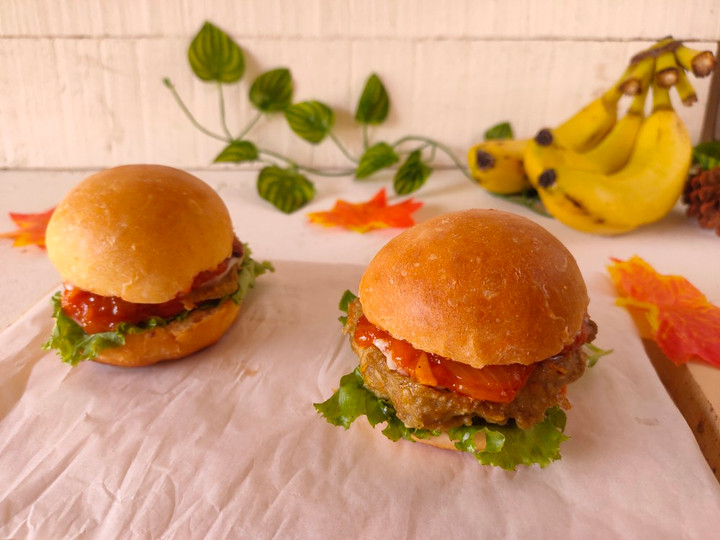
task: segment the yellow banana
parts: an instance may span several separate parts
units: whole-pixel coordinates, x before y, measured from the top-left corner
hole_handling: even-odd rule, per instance
[[[518,193],[531,188],[525,174],[522,157],[527,140],[501,139],[483,141],[471,147],[468,153],[468,160],[471,176],[481,186],[491,192],[499,194],[509,194]]]
[[[554,217],[572,227],[583,231],[600,234],[619,234],[659,220],[669,213],[681,195],[690,164],[692,147],[689,135],[682,121],[669,104],[666,89],[654,87],[654,110],[641,126],[633,152],[626,166],[612,175],[571,169],[562,166],[544,171],[539,179],[539,194],[546,208]]]
[[[518,193],[533,188],[527,178],[523,162],[523,154],[529,139],[516,140],[506,139],[484,141],[471,147],[468,153],[468,159],[471,175],[482,187],[494,193],[503,194]],[[589,149],[598,143],[613,128],[617,118],[617,104],[622,94],[615,85],[607,92],[584,107],[554,130],[555,137],[573,149],[580,151]]]
[[[547,169],[559,167],[589,171],[607,174],[613,173],[625,166],[633,150],[636,138],[644,118],[644,106],[647,93],[643,92],[635,97],[626,114],[616,124],[604,139],[594,147],[585,152],[579,152],[563,147],[555,141],[551,132],[547,133],[542,132],[526,145],[523,157],[526,174],[533,187],[538,188],[538,177]]]
[[[594,146],[606,135],[615,124],[617,119],[617,104],[623,93],[614,85],[601,96],[588,104],[570,118],[555,128],[554,135],[560,144],[578,151],[585,151]]]

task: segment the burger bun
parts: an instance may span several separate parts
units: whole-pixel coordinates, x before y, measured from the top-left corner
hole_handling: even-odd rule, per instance
[[[124,346],[103,349],[93,360],[97,362],[124,367],[142,367],[165,361],[180,359],[211,345],[218,341],[237,317],[240,306],[230,299],[213,308],[193,310],[186,319],[171,322],[166,326],[154,328],[140,333],[129,333],[125,335],[125,342]]]
[[[388,242],[370,262],[359,284],[359,296],[364,314],[370,322],[418,349],[478,368],[488,365],[531,364],[555,355],[574,340],[581,328],[589,302],[585,284],[575,260],[566,247],[544,228],[529,219],[503,211],[472,209],[442,215],[408,229]]]
[[[98,172],[78,184],[57,206],[48,225],[46,239],[48,256],[64,281],[84,290],[104,296],[116,296],[133,303],[160,303],[168,301],[190,289],[194,279],[200,272],[214,269],[231,254],[234,235],[230,215],[220,196],[209,186],[191,174],[174,168],[157,165],[125,165]]]

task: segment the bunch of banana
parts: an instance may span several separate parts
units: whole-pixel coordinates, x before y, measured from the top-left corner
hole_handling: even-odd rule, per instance
[[[715,58],[710,51],[695,51],[669,36],[633,57],[621,78],[603,95],[556,128],[542,130],[532,139],[513,141],[486,141],[471,148],[468,158],[473,176],[479,184],[496,193],[511,193],[532,188],[536,189],[545,207],[553,216],[576,229],[599,234],[619,234],[660,219],[670,211],[679,197],[690,165],[691,141],[683,124],[672,107],[668,89],[675,87],[683,104],[690,105],[698,99],[685,71],[700,77],[710,74],[715,66]],[[618,102],[623,95],[634,96],[623,118],[617,120]],[[652,87],[652,113],[645,117],[645,102]]]
[[[623,167],[611,173],[573,168],[562,164],[545,170],[539,176],[537,182],[538,192],[545,207],[555,218],[578,230],[600,234],[620,234],[660,219],[669,213],[681,195],[691,162],[692,145],[687,130],[671,104],[668,90],[653,83],[653,108],[651,114],[643,121],[633,145],[629,159]]]
[[[471,175],[478,184],[491,192],[501,194],[511,194],[533,189],[526,175],[523,157],[529,139],[495,139],[478,143],[469,149],[468,158]],[[618,103],[622,95],[617,85],[613,85],[607,92],[584,107],[578,112],[555,129],[555,136],[566,145],[578,151],[585,150],[592,147],[604,138],[616,122]]]

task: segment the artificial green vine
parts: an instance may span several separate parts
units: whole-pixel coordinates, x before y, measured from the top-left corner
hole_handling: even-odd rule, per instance
[[[245,73],[245,61],[242,49],[223,31],[207,21],[189,45],[188,58],[192,70],[200,80],[217,84],[222,133],[216,133],[202,125],[185,105],[174,85],[167,77],[163,80],[183,112],[194,126],[207,136],[223,141],[226,145],[213,162],[260,162],[264,165],[257,178],[257,191],[260,196],[285,213],[293,213],[315,197],[315,187],[305,174],[321,176],[343,176],[354,175],[356,179],[363,179],[400,163],[394,175],[393,188],[398,195],[410,194],[423,186],[433,170],[430,165],[439,151],[447,155],[464,175],[472,181],[468,168],[443,144],[424,136],[409,135],[392,142],[371,142],[368,130],[369,126],[382,124],[387,118],[390,108],[390,99],[379,77],[373,73],[366,81],[354,118],[362,126],[362,153],[358,158],[349,151],[332,131],[335,119],[334,111],[322,102],[313,100],[293,103],[293,80],[288,68],[278,68],[262,73],[252,82],[249,92],[249,101],[258,112],[236,135],[232,134],[227,123],[223,90],[224,85],[239,83]],[[315,146],[328,139],[334,143],[351,165],[344,170],[330,171],[305,166],[270,149],[259,147],[247,137],[252,128],[264,117],[273,114],[283,114],[292,132]]]

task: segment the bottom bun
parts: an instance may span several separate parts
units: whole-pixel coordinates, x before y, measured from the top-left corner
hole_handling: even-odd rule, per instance
[[[186,319],[136,334],[126,334],[124,346],[105,349],[92,360],[96,362],[125,367],[138,367],[151,365],[163,361],[181,359],[218,341],[237,317],[240,306],[230,299],[211,309],[195,309]]]
[[[446,432],[441,432],[439,436],[424,439],[413,437],[414,441],[441,449],[459,451],[459,449],[455,446],[455,442],[450,439]],[[485,450],[486,442],[484,433],[479,432],[475,434],[474,440],[477,451]]]

